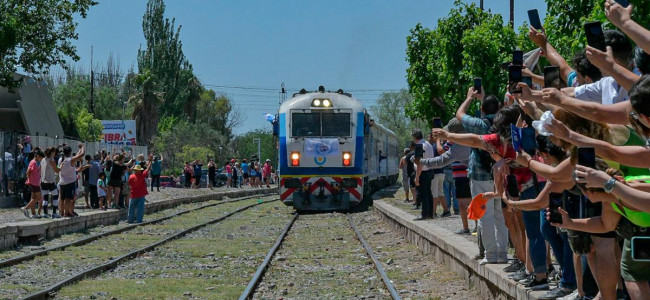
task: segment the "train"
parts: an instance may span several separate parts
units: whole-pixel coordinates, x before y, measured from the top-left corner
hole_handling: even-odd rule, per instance
[[[374,120],[363,106],[362,102],[340,89],[334,92],[326,91],[321,85],[317,91],[309,92],[303,89],[281,104],[277,116],[278,154],[279,188],[280,198],[283,203],[299,211],[338,211],[365,210],[372,205],[372,194],[378,190],[396,183],[398,177],[400,152],[397,135]]]

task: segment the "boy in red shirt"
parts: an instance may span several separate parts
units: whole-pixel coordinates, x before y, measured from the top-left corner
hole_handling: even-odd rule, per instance
[[[131,169],[134,173],[130,175],[128,182],[130,189],[131,196],[127,221],[129,223],[134,223],[134,218],[137,219],[135,223],[141,223],[143,218],[145,206],[145,196],[148,195],[147,189],[146,178],[148,177],[151,166],[151,154],[145,171],[139,163]]]

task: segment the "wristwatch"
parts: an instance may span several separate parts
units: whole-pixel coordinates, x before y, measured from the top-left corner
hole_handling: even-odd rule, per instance
[[[605,182],[604,187],[604,191],[607,193],[611,193],[613,190],[615,186],[616,180],[615,178],[612,178]]]

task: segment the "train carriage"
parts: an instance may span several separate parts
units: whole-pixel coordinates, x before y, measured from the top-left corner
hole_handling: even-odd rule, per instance
[[[372,120],[364,108],[361,102],[341,90],[334,92],[327,92],[321,87],[318,92],[309,92],[302,90],[290,99],[281,104],[278,115],[279,123],[279,158],[280,192],[281,199],[285,204],[302,211],[363,209],[371,203],[371,194],[378,189],[396,182],[398,174],[399,153],[397,139],[395,134]]]

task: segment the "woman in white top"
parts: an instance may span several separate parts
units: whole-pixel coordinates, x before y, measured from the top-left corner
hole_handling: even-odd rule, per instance
[[[63,146],[63,154],[62,161],[60,165],[60,178],[59,182],[61,190],[60,197],[61,201],[59,206],[61,215],[64,217],[73,217],[77,215],[74,212],[74,201],[76,190],[76,182],[77,178],[76,167],[76,163],[82,159],[85,152],[85,148],[83,143],[78,143],[79,151],[75,156],[72,156],[72,149],[69,145]]]

